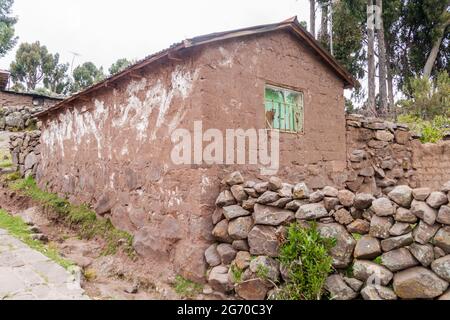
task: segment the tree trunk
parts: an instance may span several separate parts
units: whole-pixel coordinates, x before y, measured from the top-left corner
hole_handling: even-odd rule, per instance
[[[367,108],[369,113],[373,116],[377,116],[377,112],[375,102],[375,69],[374,46],[374,27],[375,21],[372,21],[372,23],[368,23],[367,34],[368,32],[368,103]],[[367,9],[368,17],[372,17],[374,20],[373,5],[373,0],[367,0]]]
[[[388,108],[387,94],[386,81],[386,50],[384,36],[384,28],[382,15],[383,1],[381,0],[376,0],[376,4],[380,9],[380,14],[378,23],[380,27],[377,31],[378,47],[379,69],[379,81],[380,103],[380,115],[386,116]]]
[[[316,38],[315,26],[316,22],[316,17],[315,4],[315,0],[310,0],[310,33],[314,36],[312,37]]]
[[[388,112],[391,113],[394,111],[395,103],[394,99],[393,84],[393,79],[391,63],[391,54],[390,47],[385,37],[386,58],[387,63],[386,66],[387,77],[388,93]],[[393,115],[396,117],[396,114]]]
[[[430,78],[432,70],[438,55],[440,46],[444,37],[446,28],[450,25],[450,21],[446,21],[445,23],[440,26],[438,26],[439,30],[439,36],[437,40],[434,43],[431,51],[426,62],[423,72],[423,77],[426,78]],[[443,14],[447,13],[445,10]]]
[[[328,5],[327,3],[323,3],[321,7],[321,25],[320,36],[320,40],[323,44],[327,44],[329,42],[328,35]]]

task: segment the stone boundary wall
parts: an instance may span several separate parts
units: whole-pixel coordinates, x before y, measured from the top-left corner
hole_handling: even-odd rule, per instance
[[[413,146],[413,160],[412,165],[415,171],[414,174],[414,178],[420,186],[424,186],[436,189],[444,183],[450,180],[450,141],[442,141],[435,144],[428,143],[426,144],[422,144],[418,141],[414,141]]]
[[[38,120],[33,116],[45,109],[42,107],[16,106],[6,106],[0,108],[0,130],[13,131],[21,131],[27,128],[38,128]]]
[[[323,237],[336,239],[336,244],[330,252],[335,270],[326,280],[325,287],[332,299],[345,300],[362,298],[368,300],[419,299],[450,299],[450,239],[450,180],[437,191],[426,188],[411,188],[405,184],[382,189],[388,194],[355,193],[347,189],[325,188],[311,191],[305,183],[289,184],[274,176],[267,182],[245,181],[240,172],[234,172],[222,181],[222,191],[216,201],[217,207],[212,216],[214,227],[212,234],[217,241],[206,250],[205,258],[209,266],[207,274],[209,285],[214,292],[232,295],[239,299],[265,299],[273,296],[289,277],[289,270],[280,266],[277,257],[289,223],[296,222],[305,227],[309,227],[308,221],[316,221],[318,230]],[[241,279],[234,279],[235,268],[239,269]],[[257,273],[261,268],[265,270],[263,280]]]
[[[9,147],[12,156],[13,168],[19,171],[22,177],[35,176],[38,164],[40,160],[40,141],[41,131],[26,131],[22,132],[16,133],[10,136]]]

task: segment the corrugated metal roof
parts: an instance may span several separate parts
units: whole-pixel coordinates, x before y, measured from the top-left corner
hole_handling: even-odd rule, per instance
[[[43,116],[62,107],[68,103],[87,95],[100,88],[106,87],[115,81],[133,73],[150,64],[162,58],[181,50],[233,38],[266,33],[278,30],[288,30],[319,54],[319,55],[339,76],[343,80],[345,88],[349,88],[359,86],[358,81],[327,52],[314,37],[301,26],[296,17],[293,17],[278,23],[261,25],[228,31],[208,34],[185,40],[174,44],[168,48],[148,56],[132,65],[120,72],[70,97],[50,108],[36,115]]]

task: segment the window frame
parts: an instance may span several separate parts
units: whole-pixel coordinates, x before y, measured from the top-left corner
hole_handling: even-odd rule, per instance
[[[298,135],[303,135],[305,131],[304,125],[305,123],[305,90],[303,89],[290,86],[286,85],[281,85],[277,83],[271,82],[266,81],[264,85],[264,94],[263,98],[264,102],[263,106],[264,108],[264,114],[265,130],[274,130],[283,133]],[[301,105],[297,105],[297,111],[300,117],[300,119],[296,127],[301,129],[293,130],[282,129],[272,128],[274,119],[272,121],[272,125],[268,125],[267,112],[266,105],[268,101],[266,99],[266,92],[267,88],[275,90],[290,91],[296,93],[301,94]]]

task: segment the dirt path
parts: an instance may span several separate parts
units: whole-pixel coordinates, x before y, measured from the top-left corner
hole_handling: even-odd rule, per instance
[[[0,300],[82,300],[89,299],[81,287],[76,275],[70,273],[65,269],[42,254],[30,248],[24,243],[9,235],[7,231],[0,229]]]

